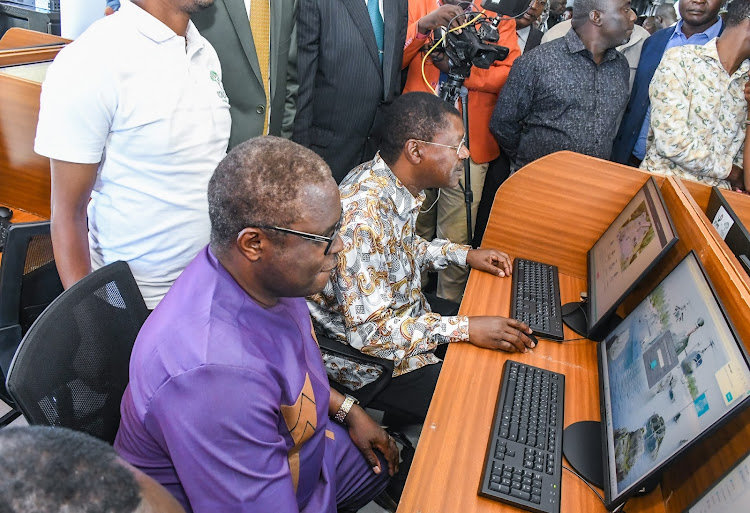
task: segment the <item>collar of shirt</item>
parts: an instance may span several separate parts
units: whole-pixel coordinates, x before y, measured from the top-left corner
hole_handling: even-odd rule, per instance
[[[179,38],[187,41],[187,49],[196,51],[204,46],[204,41],[202,37],[191,21],[188,21],[186,33],[186,38],[177,35],[174,31],[161,21],[140,7],[128,1],[122,3],[118,13],[122,15],[130,17],[133,23],[142,34],[153,41],[158,44],[165,42],[173,38]]]
[[[714,38],[705,45],[696,45],[695,53],[707,61],[715,61],[714,66],[724,71],[726,77],[730,75],[724,67],[720,59],[716,43],[718,39]],[[740,65],[736,71],[731,75],[730,80],[739,79],[743,77],[747,73],[750,68],[750,59],[745,59]]]
[[[669,40],[666,48],[669,48],[686,44],[704,44],[708,41],[718,36],[721,30],[723,22],[719,16],[716,23],[703,32],[694,34],[689,39],[682,30],[683,24],[683,20],[680,20],[677,24],[673,33]]]
[[[565,34],[564,38],[570,53],[583,53],[588,58],[593,61],[593,55],[585,46],[573,28],[572,28]],[[605,52],[601,63],[616,59],[619,54],[615,48],[609,48]]]
[[[530,34],[531,27],[530,25],[521,29],[517,29],[517,37],[525,42],[528,40],[529,33]]]
[[[396,189],[402,189],[405,194],[401,195],[394,194],[390,195],[390,200],[398,217],[404,217],[416,209],[419,209],[424,201],[426,196],[423,190],[415,197],[390,169],[378,152],[373,160],[371,171],[373,175],[382,177],[393,183]],[[392,200],[397,196],[402,196],[411,200],[404,201],[403,203]]]

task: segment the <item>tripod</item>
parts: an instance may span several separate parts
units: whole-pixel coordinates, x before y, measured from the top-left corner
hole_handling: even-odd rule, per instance
[[[448,75],[448,80],[440,87],[440,98],[453,105],[460,96],[461,100],[463,125],[465,134],[465,146],[470,150],[469,137],[468,110],[468,89],[462,85],[466,77],[451,70]],[[466,212],[468,244],[472,245],[473,238],[472,217],[471,208],[473,200],[473,192],[471,186],[471,169],[470,158],[464,159],[464,196]]]

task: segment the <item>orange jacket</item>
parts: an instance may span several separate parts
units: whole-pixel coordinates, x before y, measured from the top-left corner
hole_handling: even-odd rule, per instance
[[[478,163],[484,163],[493,160],[499,156],[500,152],[498,145],[489,131],[489,124],[500,90],[507,79],[512,63],[521,53],[518,45],[514,19],[502,21],[498,27],[499,37],[497,44],[510,48],[507,59],[495,63],[487,70],[473,67],[470,75],[463,84],[469,91],[468,99],[469,111],[469,136],[471,159]],[[437,0],[409,0],[408,26],[404,51],[402,68],[409,67],[404,93],[418,91],[431,92],[422,78],[421,65],[423,55],[420,51],[427,40],[417,38],[417,21],[440,6]],[[440,72],[428,58],[425,64],[425,75],[434,89],[437,84]],[[476,7],[481,10],[481,0],[475,0]],[[495,16],[492,12],[486,11],[487,16]]]

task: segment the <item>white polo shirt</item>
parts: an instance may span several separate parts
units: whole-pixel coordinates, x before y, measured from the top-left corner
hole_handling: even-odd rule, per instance
[[[223,89],[219,59],[210,43],[189,22],[186,39],[177,35],[164,24],[134,4],[124,1],[118,12],[96,22],[74,42],[61,51],[49,69],[42,88],[40,112],[34,151],[49,158],[77,163],[100,163],[88,211],[89,244],[93,269],[120,260],[128,262],[149,308],[155,307],[184,268],[209,241],[210,225],[208,217],[207,184],[216,166],[226,153],[231,124],[228,99]]]

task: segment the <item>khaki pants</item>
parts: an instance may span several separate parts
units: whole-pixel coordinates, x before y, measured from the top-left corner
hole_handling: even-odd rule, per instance
[[[442,189],[437,203],[429,212],[421,213],[418,218],[416,226],[417,234],[429,241],[435,238],[446,239],[454,243],[471,244],[467,234],[466,211],[464,193],[464,176],[461,177],[459,185],[452,189]],[[437,296],[460,304],[470,269],[457,266],[450,266],[438,274]],[[472,230],[476,221],[477,211],[482,194],[485,178],[489,163],[478,164],[471,160],[471,187],[473,192],[472,211]],[[437,196],[437,189],[430,189],[426,191],[426,198],[422,206],[422,210],[429,208]]]

